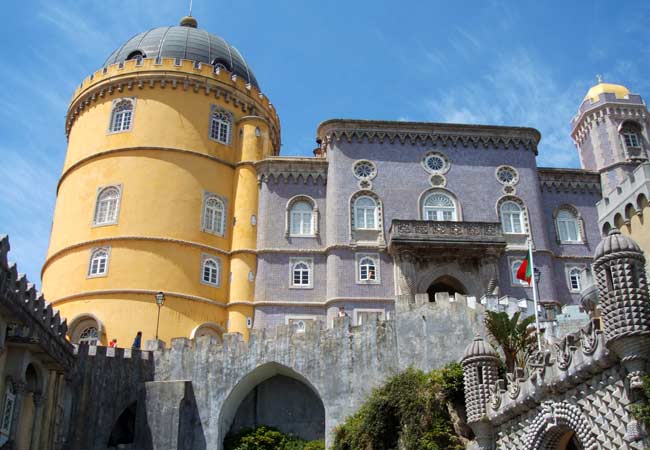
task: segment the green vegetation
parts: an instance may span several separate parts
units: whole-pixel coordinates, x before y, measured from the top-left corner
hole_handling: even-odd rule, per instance
[[[505,362],[506,370],[510,373],[514,373],[516,367],[524,367],[527,359],[536,348],[536,332],[532,325],[536,319],[533,315],[525,318],[520,321],[520,312],[516,312],[511,319],[506,312],[502,312],[486,311],[484,322],[485,326],[493,345],[501,349],[505,358]]]
[[[644,399],[638,404],[632,406],[632,414],[640,421],[645,424],[646,427],[650,428],[650,376],[645,376],[643,379],[643,385],[642,390]]]
[[[309,442],[293,436],[285,434],[273,428],[264,426],[260,426],[254,429],[245,429],[236,434],[227,436],[224,443],[225,450],[325,450],[325,446],[324,441],[311,441]]]
[[[461,438],[455,433],[448,405],[454,403],[463,404],[463,372],[460,364],[455,363],[427,374],[418,370],[410,369],[393,377],[382,387],[374,390],[367,402],[358,411],[335,430],[333,450],[460,450],[464,448]]]

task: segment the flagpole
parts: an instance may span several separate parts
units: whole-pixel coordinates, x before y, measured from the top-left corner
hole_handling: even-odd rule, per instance
[[[531,264],[531,273],[533,292],[534,307],[537,336],[538,351],[542,352],[541,335],[541,330],[539,321],[538,306],[537,287],[537,283],[535,277],[535,268],[533,260],[532,244],[532,240],[529,236],[528,243],[528,248],[529,256]]]

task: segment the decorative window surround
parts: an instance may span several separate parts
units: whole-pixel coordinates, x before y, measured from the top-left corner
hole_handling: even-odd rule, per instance
[[[205,254],[201,254],[201,269],[200,280],[202,284],[214,287],[220,287],[221,283],[222,263],[220,258],[213,255]]]
[[[350,197],[349,206],[349,227],[351,245],[384,246],[385,242],[383,222],[383,205],[379,197],[373,192],[369,190],[359,190]],[[361,228],[357,227],[357,201],[365,197],[372,199],[375,203],[375,213],[371,220],[374,219],[374,228]],[[369,212],[364,210],[364,214]],[[368,219],[367,214],[364,219]]]
[[[527,283],[523,281],[516,278],[516,274],[521,264],[526,257],[525,253],[524,255],[520,256],[508,256],[508,265],[510,273],[510,280],[511,286],[516,287],[531,287]]]
[[[498,200],[496,205],[497,217],[502,224],[503,234],[524,235],[530,235],[530,230],[527,209],[524,202],[518,197],[511,195],[505,195]],[[514,204],[519,207],[519,218],[520,230],[516,232],[516,224],[515,219],[512,215],[517,212],[513,207],[512,211],[502,211],[503,206],[506,205],[506,209],[508,208],[508,204]],[[504,222],[504,218],[511,221],[510,226]]]
[[[505,165],[503,165],[496,168],[495,172],[495,176],[498,182],[504,185],[509,186],[515,186],[519,181],[519,175],[517,170],[513,167]]]
[[[580,293],[582,289],[581,277],[581,273],[586,266],[584,265],[570,264],[565,265],[565,271],[567,286],[570,292],[575,293]]]
[[[217,194],[205,191],[203,195],[203,200],[201,222],[201,231],[223,237],[225,236],[226,225],[227,221],[227,200],[223,197]]]
[[[446,189],[438,188],[433,188],[424,192],[420,195],[419,206],[420,220],[445,221],[462,221],[459,202],[454,194]]]
[[[355,258],[356,284],[381,284],[380,268],[381,262],[380,257],[378,253],[356,253]],[[362,279],[362,262],[366,268],[366,279]],[[365,264],[368,260],[372,262],[372,265],[367,265]],[[374,270],[374,276],[371,276],[370,270]]]
[[[289,282],[290,289],[313,289],[314,263],[313,258],[290,258],[290,262],[289,266],[290,270],[289,277],[290,275],[290,284]]]
[[[357,179],[361,180],[365,180],[369,181],[375,178],[377,174],[377,169],[376,165],[372,162],[367,160],[358,160],[353,164],[352,168],[353,174]]]
[[[113,134],[131,131],[133,125],[136,99],[135,97],[123,97],[121,98],[117,98],[112,101],[110,120],[107,134]]]
[[[110,257],[110,251],[111,247],[99,247],[91,249],[87,274],[87,278],[106,277],[108,274],[109,263]]]
[[[211,110],[209,126],[209,138],[214,141],[227,145],[231,145],[232,141],[233,116],[231,112],[227,111],[216,105],[212,105]]]
[[[428,172],[432,174],[443,174],[447,173],[450,168],[450,162],[447,156],[440,152],[434,151],[426,154],[422,161],[422,165],[424,169]]]
[[[94,227],[113,225],[118,223],[120,205],[123,190],[121,184],[102,186],[97,189],[96,199],[92,225]]]
[[[568,204],[563,204],[554,211],[553,216],[557,243],[565,245],[581,245],[586,243],[585,235],[586,237],[584,220],[581,215],[578,209],[572,205]],[[565,228],[565,233],[561,232],[561,227],[570,227],[570,221],[568,220],[571,216],[574,220],[575,231],[577,239],[562,239],[563,234],[571,234],[569,229]],[[564,225],[560,223],[564,221]]]
[[[316,201],[309,196],[303,195],[296,195],[287,202],[285,214],[285,237],[300,237],[311,238],[319,236],[319,210]],[[293,207],[302,202],[311,206],[311,213],[312,217],[311,232],[306,234],[300,233],[294,233],[292,229]]]
[[[385,319],[386,315],[385,309],[367,309],[355,308],[353,312],[353,323],[356,325],[360,325],[364,324],[368,320],[373,317],[383,320]]]

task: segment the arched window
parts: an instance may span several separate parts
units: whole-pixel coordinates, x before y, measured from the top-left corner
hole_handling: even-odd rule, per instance
[[[132,52],[127,56],[126,60],[137,60],[139,64],[145,57],[145,55],[142,51],[138,50],[137,50]]]
[[[99,336],[98,329],[94,326],[90,326],[85,328],[80,332],[79,337],[77,343],[80,344],[93,345],[97,345],[99,341]]]
[[[211,115],[210,138],[224,144],[230,144],[232,121],[230,114],[222,110],[217,109],[213,107],[213,110]]]
[[[134,99],[128,98],[116,100],[113,102],[110,125],[109,129],[111,133],[129,131],[131,128],[133,116],[134,104]]]
[[[121,193],[119,186],[110,186],[108,187],[100,188],[97,197],[93,225],[104,225],[117,223],[118,212]]]
[[[220,261],[216,258],[204,255],[202,265],[202,282],[209,285],[214,286],[220,286],[220,276],[221,266]]]
[[[363,196],[356,199],[354,203],[354,223],[355,229],[361,230],[366,229],[373,230],[378,228],[378,212],[376,200],[368,196]]]
[[[525,281],[517,278],[517,273],[523,261],[521,260],[513,260],[510,265],[511,269],[511,280],[513,285],[519,285],[528,286],[528,283]]]
[[[225,233],[225,206],[223,201],[219,198],[213,195],[207,195],[204,200],[203,219],[203,231],[223,236]]]
[[[457,212],[455,203],[449,195],[441,192],[434,192],[429,194],[428,194],[423,203],[422,216],[424,220],[441,221],[457,221]]]
[[[566,209],[563,209],[558,211],[556,218],[556,224],[558,235],[560,242],[578,242],[582,241],[580,226],[578,217],[571,211]]]
[[[621,133],[624,143],[627,148],[635,148],[640,147],[640,141],[639,136],[636,129],[630,126],[626,126],[622,128]]]
[[[500,207],[500,211],[501,221],[504,233],[524,233],[522,208],[516,203],[512,201],[504,201]]]
[[[358,273],[359,281],[363,282],[372,281],[378,281],[377,270],[377,263],[375,259],[369,256],[364,256],[359,259],[358,268]]]
[[[293,236],[314,236],[314,215],[313,206],[306,201],[297,201],[291,206],[289,218],[290,222],[290,234]]]
[[[290,260],[291,268],[291,286],[299,288],[311,288],[313,284],[312,275],[313,260],[309,259],[292,259]]]
[[[581,276],[582,268],[578,267],[573,267],[568,270],[568,279],[569,289],[574,292],[580,292],[581,288]]]
[[[88,277],[106,276],[108,270],[109,252],[109,248],[96,248],[91,251],[91,255],[89,263],[88,272]]]

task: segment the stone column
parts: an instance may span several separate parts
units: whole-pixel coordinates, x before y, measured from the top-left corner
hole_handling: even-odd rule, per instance
[[[34,392],[33,395],[34,409],[35,407],[32,424],[31,435],[30,450],[42,450],[42,447],[39,446],[39,440],[41,433],[42,418],[43,405],[45,401],[45,396],[40,392]]]
[[[397,279],[398,295],[398,299],[402,306],[415,303],[415,288],[417,271],[416,268],[416,260],[415,256],[409,252],[401,252],[394,257],[398,273]]]
[[[15,442],[20,424],[19,423],[21,414],[22,406],[26,392],[26,383],[20,382],[13,382],[13,388],[15,396],[14,408],[11,428],[10,432],[9,437],[10,442]]]

